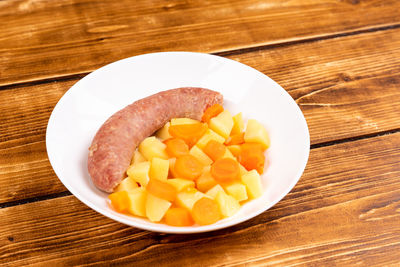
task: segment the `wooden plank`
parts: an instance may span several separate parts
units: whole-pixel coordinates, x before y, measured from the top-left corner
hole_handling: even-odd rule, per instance
[[[275,0],[266,2],[262,0],[231,0],[203,1],[199,0],[183,1],[179,0],[169,1],[155,0],[150,3],[146,0],[136,1],[122,0],[117,2],[97,0],[93,1],[78,0],[46,1],[6,0],[0,2],[0,85],[23,82],[89,72],[112,61],[148,52],[178,50],[214,52],[301,40],[374,28],[398,25],[400,21],[400,1],[394,0],[355,1],[332,0],[326,1],[313,0],[305,1],[297,0],[287,1]]]
[[[6,208],[0,210],[0,264],[9,263],[10,267],[31,264],[67,265],[90,264],[101,265],[105,263],[122,264],[127,265],[134,262],[136,266],[204,266],[217,265],[232,266],[245,264],[254,265],[271,265],[288,266],[292,264],[325,265],[386,265],[398,263],[400,255],[400,170],[398,164],[400,160],[400,133],[388,135],[335,145],[312,150],[309,163],[304,175],[292,192],[270,210],[249,221],[233,227],[215,232],[191,235],[164,235],[143,231],[114,222],[98,214],[79,202],[75,197],[70,196]]]
[[[400,128],[400,104],[400,77],[400,60],[397,56],[400,52],[400,29],[393,30],[296,45],[229,56],[231,58],[250,65],[260,70],[282,84],[297,101],[305,115],[309,126],[312,144],[376,133]],[[52,109],[59,99],[77,80],[69,80],[15,88],[0,91],[0,154],[0,187],[9,189],[0,191],[0,203],[65,191],[64,187],[54,175],[47,158],[45,144],[45,130]],[[363,47],[362,52],[354,47]],[[330,49],[340,46],[341,50]],[[291,61],[296,63],[291,65]]]

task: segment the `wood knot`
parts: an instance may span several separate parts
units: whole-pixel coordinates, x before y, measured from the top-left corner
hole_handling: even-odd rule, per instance
[[[10,242],[13,242],[14,240],[15,239],[11,236],[10,236],[8,237],[7,237]]]

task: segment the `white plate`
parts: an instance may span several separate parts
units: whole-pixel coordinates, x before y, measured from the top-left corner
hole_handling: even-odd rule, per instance
[[[284,197],[296,184],[305,168],[309,153],[309,133],[305,119],[299,108],[286,91],[270,78],[253,68],[232,60],[207,54],[184,52],[165,52],[137,56],[121,60],[103,67],[86,76],[69,89],[56,105],[49,119],[46,136],[47,153],[53,169],[63,184],[81,201],[98,212],[110,218],[125,224],[146,230],[169,233],[194,233],[215,230],[234,225],[249,219],[267,210]],[[233,216],[208,226],[174,227],[156,223],[140,218],[117,213],[109,207],[106,194],[100,191],[92,184],[87,169],[87,160],[88,148],[95,134],[104,121],[114,113],[136,100],[163,90],[185,86],[209,88],[221,92],[224,96],[225,102],[224,106],[234,114],[241,111],[245,118],[255,118],[264,125],[270,133],[271,145],[267,152],[268,166],[262,177],[264,193],[261,197],[242,206],[239,212]]]

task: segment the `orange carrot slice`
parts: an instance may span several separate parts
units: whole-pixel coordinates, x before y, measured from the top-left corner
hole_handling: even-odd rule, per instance
[[[243,144],[245,142],[244,137],[244,132],[241,133],[232,135],[229,137],[228,138],[225,143],[227,145],[236,145]]]
[[[241,148],[240,153],[238,157],[239,162],[249,171],[255,169],[260,174],[264,173],[263,172],[265,161],[264,149],[261,144],[253,143],[246,143],[242,145],[241,144]]]
[[[175,207],[177,208],[170,208],[166,213],[164,218],[167,225],[174,226],[190,226],[194,224],[194,222],[191,215],[189,211],[183,208]]]
[[[117,212],[123,212],[127,210],[128,210],[130,203],[128,193],[127,191],[121,191],[110,194],[109,196],[108,196],[111,201],[111,203],[114,208]]]
[[[169,132],[173,137],[182,139],[183,140],[187,143],[189,147],[191,147],[204,135],[207,130],[208,126],[206,124],[202,123],[198,122],[200,123],[189,124],[185,124],[171,125],[169,128]]]
[[[203,122],[209,123],[210,119],[216,116],[221,113],[224,109],[220,104],[214,104],[206,109],[203,114],[202,119]]]
[[[189,149],[187,144],[186,144],[184,140],[177,138],[172,138],[164,141],[164,142],[166,145],[166,150],[167,154],[171,157],[179,157],[185,155],[189,153]]]
[[[206,145],[203,150],[213,161],[215,161],[223,157],[226,152],[226,147],[222,144],[214,140],[210,140]]]
[[[199,161],[198,159],[193,156],[189,154],[177,158],[174,167],[174,171],[179,178],[183,178],[191,180],[194,180],[201,175],[202,172],[204,167]]]
[[[148,192],[160,198],[170,201],[174,201],[176,197],[177,193],[177,190],[171,185],[167,183],[155,179],[151,179],[148,183],[146,188]]]
[[[213,200],[208,198],[202,198],[196,202],[193,207],[192,212],[192,216],[195,222],[200,225],[207,225],[212,224],[218,221],[222,217],[217,203]]]
[[[212,176],[218,181],[224,183],[232,182],[238,178],[240,173],[239,165],[237,161],[231,158],[223,158],[218,160],[211,166],[211,167],[210,171]]]

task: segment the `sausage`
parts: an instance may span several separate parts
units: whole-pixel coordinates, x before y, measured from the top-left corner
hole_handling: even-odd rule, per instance
[[[88,171],[93,182],[100,190],[107,192],[113,192],[114,188],[121,182],[130,163],[136,148],[145,138],[151,135],[157,130],[165,125],[171,118],[184,117],[200,120],[205,109],[217,103],[222,105],[223,101],[223,96],[219,93],[208,89],[193,87],[180,88],[163,91],[139,100],[127,106],[110,117],[101,127],[96,134],[89,149],[88,162]]]

